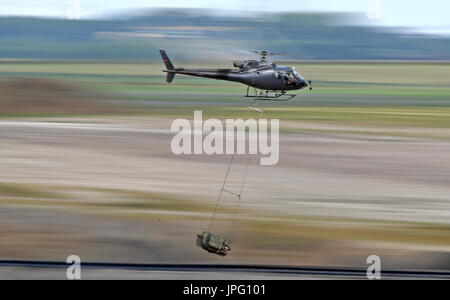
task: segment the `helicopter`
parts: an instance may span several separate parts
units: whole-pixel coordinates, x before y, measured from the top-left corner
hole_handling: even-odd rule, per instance
[[[271,100],[275,101],[288,100],[296,96],[296,94],[288,94],[287,91],[300,90],[308,87],[312,91],[312,82],[303,78],[293,67],[279,66],[272,62],[268,61],[267,56],[276,54],[265,50],[253,51],[261,56],[260,60],[233,61],[234,69],[195,69],[175,68],[165,51],[161,49],[159,50],[166,68],[163,72],[168,72],[166,79],[168,83],[172,82],[176,74],[180,74],[201,77],[237,82],[247,85],[247,92],[245,97],[250,97],[256,100]],[[254,89],[250,94],[250,87]]]

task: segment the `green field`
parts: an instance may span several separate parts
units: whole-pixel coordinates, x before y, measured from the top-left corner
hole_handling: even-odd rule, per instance
[[[298,96],[288,102],[266,102],[266,117],[277,117],[281,119],[324,123],[372,126],[384,126],[450,128],[450,78],[447,64],[423,63],[297,63],[293,64],[300,73],[313,81],[314,91],[297,91]],[[13,78],[37,78],[75,83],[79,88],[94,92],[97,96],[120,104],[125,114],[141,114],[159,117],[191,117],[193,110],[203,109],[205,116],[222,118],[247,116],[247,105],[250,101],[242,97],[245,92],[245,86],[236,83],[189,77],[178,75],[172,84],[166,84],[162,63],[104,62],[1,62],[0,67],[0,80],[4,81]],[[210,65],[196,65],[188,64],[183,67],[214,67]],[[1,112],[3,117],[9,115]]]

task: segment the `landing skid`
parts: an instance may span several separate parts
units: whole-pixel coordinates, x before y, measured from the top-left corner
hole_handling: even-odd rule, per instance
[[[254,89],[254,93],[253,94],[249,94],[250,86],[247,87],[247,92],[245,96],[246,97],[255,99],[248,105],[248,109],[256,111],[262,113],[264,112],[263,103],[263,101],[287,101],[295,97],[297,95],[293,94],[286,94],[285,90],[280,93],[269,91],[258,91],[255,87]],[[258,100],[260,105],[259,107],[254,107],[253,104],[257,102]]]
[[[247,87],[247,92],[245,96],[251,98],[255,98],[255,100],[276,101],[287,101],[295,97],[297,95],[293,94],[287,94],[286,91],[279,92],[273,91],[262,91],[255,88],[253,94],[250,94],[250,86]]]

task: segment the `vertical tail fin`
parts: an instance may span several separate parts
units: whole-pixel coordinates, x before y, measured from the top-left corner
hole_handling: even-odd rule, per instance
[[[167,71],[172,71],[175,69],[172,63],[164,50],[161,49],[159,50],[164,63],[166,67]],[[166,80],[170,83],[173,79],[175,75],[176,74],[172,72],[168,72]]]
[[[169,70],[173,70],[175,69],[172,63],[164,50],[161,49],[159,50],[162,57],[164,63],[168,71]]]

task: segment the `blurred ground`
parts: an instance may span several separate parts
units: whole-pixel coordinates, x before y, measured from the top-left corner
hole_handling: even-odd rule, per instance
[[[31,78],[18,78],[0,82],[0,92],[2,96],[0,103],[0,112],[7,114],[53,114],[57,113],[62,114],[87,114],[113,112],[113,108],[102,105],[97,102],[95,94],[81,90],[78,86],[74,86],[63,81]]]
[[[103,124],[87,123],[81,124],[54,122],[2,122],[1,176],[2,206],[2,257],[55,259],[61,253],[74,252],[89,260],[166,261],[203,260],[205,255],[194,247],[194,234],[205,227],[226,169],[228,159],[216,156],[208,157],[176,156],[167,151],[172,133],[152,125],[152,120],[140,120],[140,125],[121,125],[120,120],[102,120]],[[437,259],[449,249],[449,177],[450,145],[444,142],[405,138],[387,138],[347,135],[294,134],[290,133],[281,136],[280,163],[275,167],[260,167],[255,159],[251,166],[239,218],[234,259],[243,261],[297,264],[317,264],[326,260],[327,264],[354,259],[359,253],[361,261],[368,248],[376,252],[399,249],[390,253],[432,251],[438,253],[431,259]],[[223,215],[216,229],[228,233],[231,216]],[[236,188],[243,166],[231,173]],[[232,199],[228,199],[229,212],[233,207]]]
[[[192,272],[188,271],[184,272],[168,271],[145,271],[123,270],[116,270],[110,269],[102,270],[82,269],[81,279],[86,280],[213,280],[303,280],[311,280],[336,279],[336,276],[314,275],[265,274],[243,273],[231,272]],[[7,278],[11,280],[66,280],[66,269],[43,269],[2,267],[0,270],[0,278]],[[355,277],[348,277],[340,276],[339,279],[354,279]]]
[[[195,234],[205,229],[226,171],[229,156],[174,156],[170,150],[170,123],[177,117],[193,118],[193,110],[203,110],[204,118],[261,117],[256,113],[247,113],[242,86],[214,81],[177,78],[172,86],[165,85],[163,75],[143,75],[147,67],[93,68],[84,73],[68,66],[55,66],[51,69],[31,63],[28,69],[12,64],[0,71],[4,79],[37,77],[52,81],[55,77],[94,91],[102,102],[122,106],[120,111],[100,115],[95,110],[88,113],[43,114],[38,111],[24,114],[0,111],[0,258],[63,260],[70,254],[76,254],[86,261],[157,262],[207,262],[261,264],[316,265],[366,267],[366,256],[374,254],[381,255],[384,268],[450,269],[450,103],[448,78],[440,65],[307,65],[296,67],[305,77],[313,79],[314,89],[286,103],[268,105],[264,117],[281,119],[280,162],[274,166],[259,166],[257,158],[252,159],[233,238],[233,253],[220,259],[195,247]],[[228,197],[220,208],[215,231],[230,235],[234,199]],[[241,157],[231,176],[237,188],[242,174],[245,158]],[[157,74],[160,70],[153,66],[148,72]]]

